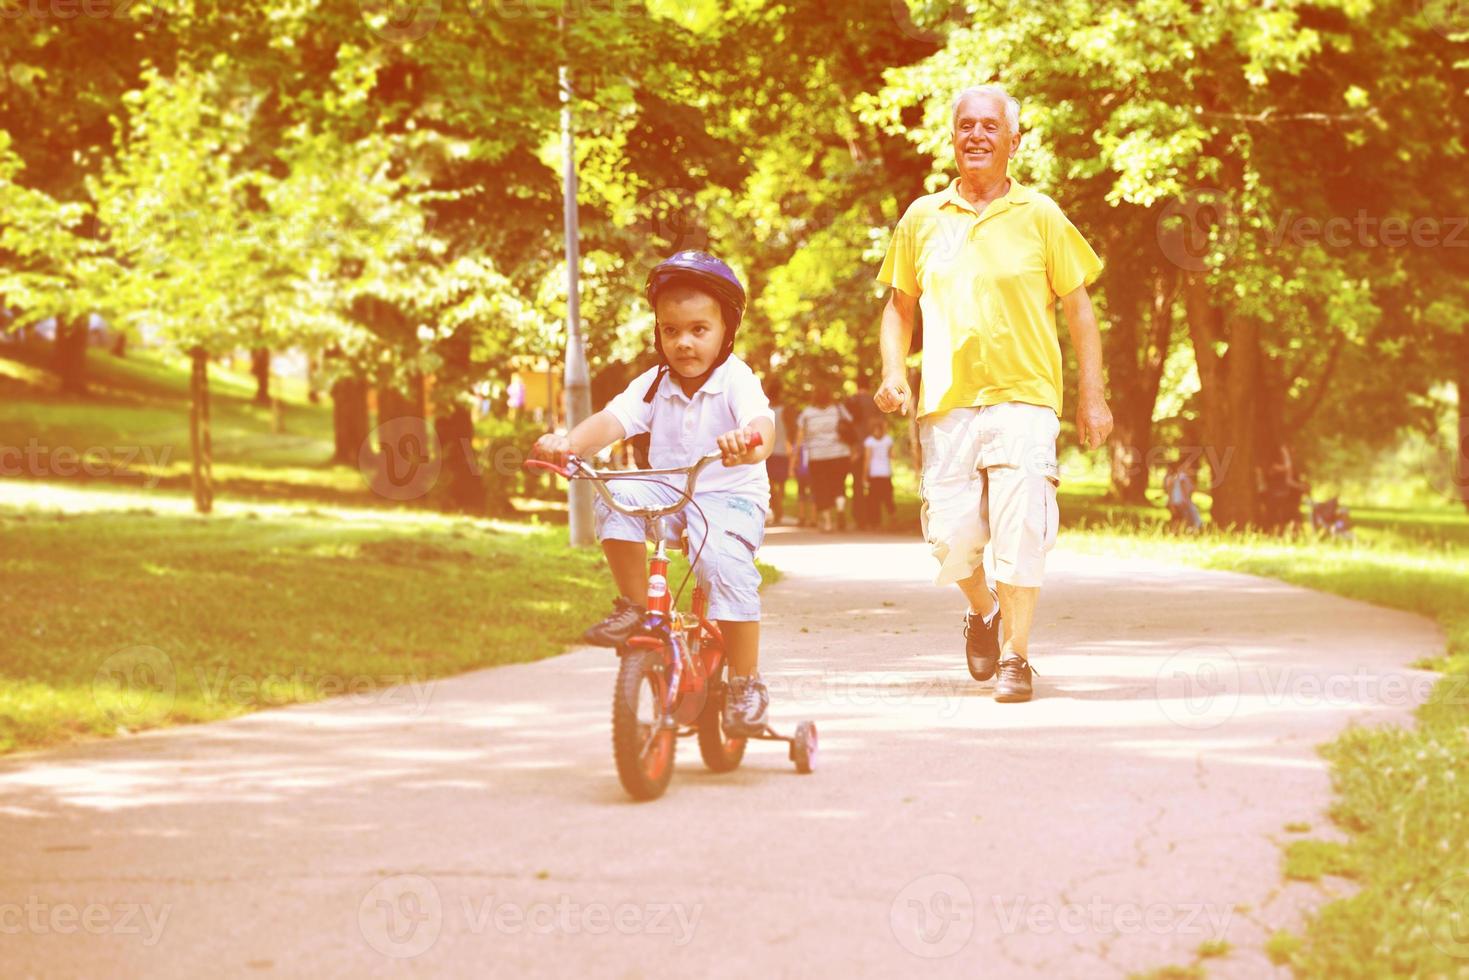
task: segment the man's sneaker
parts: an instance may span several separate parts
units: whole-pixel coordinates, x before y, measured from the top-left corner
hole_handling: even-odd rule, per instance
[[[1026,659],[1016,654],[1012,653],[999,663],[999,678],[997,682],[994,695],[997,702],[1021,702],[1030,700],[1032,696],[1032,679],[1033,669]]]
[[[967,613],[965,621],[966,655],[971,676],[978,681],[988,681],[994,676],[999,659],[1001,646],[1001,617],[997,602],[993,617],[989,625],[985,625],[983,615]]]
[[[722,721],[724,732],[727,737],[736,737],[760,734],[766,728],[769,702],[769,694],[766,685],[758,675],[743,677],[731,675],[727,689]]]
[[[603,620],[586,630],[583,636],[583,641],[594,646],[618,647],[625,643],[640,627],[647,610],[644,607],[620,595],[614,602],[614,611]]]

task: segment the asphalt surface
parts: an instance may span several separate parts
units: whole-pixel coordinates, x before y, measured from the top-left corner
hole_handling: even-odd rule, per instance
[[[1353,723],[1407,722],[1435,676],[1407,666],[1443,648],[1435,627],[1419,618],[1252,577],[1055,551],[1031,644],[1038,696],[1028,704],[1000,704],[964,670],[958,591],[932,587],[933,563],[922,543],[881,535],[821,537],[780,528],[768,537],[764,557],[785,574],[766,596],[764,660],[777,728],[814,718],[821,738],[815,774],[797,775],[781,743],[753,743],[737,772],[707,773],[691,740],[679,744],[678,769],[664,798],[640,805],[625,798],[612,766],[608,725],[616,657],[602,649],[194,726],[12,757],[0,763],[0,975],[144,977],[253,976],[811,976],[1108,977],[1193,961],[1201,942],[1226,939],[1233,951],[1207,963],[1211,976],[1273,976],[1262,942],[1347,885],[1286,883],[1280,872],[1287,823],[1328,836],[1329,775],[1315,748]]]

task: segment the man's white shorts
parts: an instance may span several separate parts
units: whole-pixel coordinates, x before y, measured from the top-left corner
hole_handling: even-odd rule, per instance
[[[760,575],[754,560],[764,538],[766,511],[762,503],[727,491],[696,492],[693,498],[699,507],[689,506],[666,517],[666,528],[674,541],[686,529],[689,537],[689,559],[699,558],[694,567],[697,580],[709,595],[709,618],[716,621],[746,622],[760,620]],[[652,537],[652,522],[618,513],[597,496],[595,500],[596,534],[600,540],[643,541]],[[681,493],[664,484],[640,480],[612,480],[607,487],[622,505],[634,507],[662,507],[679,501]]]
[[[985,545],[991,547],[996,581],[1023,587],[1040,587],[1047,552],[1053,547],[1058,529],[1056,444],[1060,421],[1050,408],[1013,401],[991,406],[956,409],[920,418],[922,520],[924,535],[940,564],[936,584],[949,584],[965,579],[982,566]]]

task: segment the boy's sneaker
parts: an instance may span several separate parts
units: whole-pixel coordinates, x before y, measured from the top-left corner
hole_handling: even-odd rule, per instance
[[[603,620],[586,630],[582,637],[585,643],[598,646],[615,647],[623,645],[640,627],[647,612],[643,606],[619,595],[615,600],[613,612]]]
[[[983,615],[967,614],[965,619],[966,657],[971,676],[978,681],[987,681],[994,677],[1001,650],[1001,617],[997,603],[990,623],[986,626]]]
[[[999,678],[995,690],[995,701],[1000,702],[1022,702],[1030,700],[1032,696],[1032,679],[1033,669],[1026,659],[1013,653],[999,664]]]
[[[749,677],[730,676],[722,718],[723,731],[728,738],[760,734],[766,728],[769,702],[769,692],[764,682],[757,674]]]

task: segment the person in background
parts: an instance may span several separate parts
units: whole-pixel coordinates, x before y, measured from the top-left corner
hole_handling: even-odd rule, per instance
[[[852,497],[852,513],[858,530],[868,528],[870,509],[865,499],[866,477],[864,443],[870,432],[872,420],[881,414],[876,407],[871,392],[859,379],[857,391],[843,400],[842,404],[850,420],[843,423],[843,440],[849,447],[853,488]]]
[[[509,418],[513,421],[518,419],[526,407],[527,390],[524,380],[518,372],[512,372],[507,388],[507,405]]]
[[[769,379],[766,385],[766,390],[775,418],[775,438],[771,455],[765,460],[770,484],[770,510],[767,521],[768,525],[779,526],[782,522],[786,482],[790,473],[791,460],[790,451],[790,431],[792,427],[792,420],[783,399],[783,387],[779,379]]]
[[[882,529],[884,524],[884,514],[891,516],[894,512],[892,481],[892,437],[887,433],[884,421],[880,418],[875,418],[870,422],[869,433],[863,442],[862,469],[866,484],[866,513],[860,516],[861,523],[869,529]]]
[[[846,409],[833,401],[832,381],[818,382],[813,395],[813,405],[803,410],[797,418],[796,449],[806,451],[818,524],[821,531],[829,533],[836,530],[837,512],[845,504],[844,482],[851,465],[851,449],[841,440],[840,431],[844,419],[851,421]]]
[[[815,516],[813,490],[810,478],[809,460],[805,447],[799,445],[798,440],[793,449],[793,471],[797,487],[798,507],[798,527],[815,527]]]
[[[1171,466],[1163,484],[1167,497],[1167,504],[1170,516],[1170,526],[1181,525],[1192,534],[1202,530],[1202,519],[1198,508],[1192,498],[1196,488],[1196,482],[1189,462],[1182,460]]]

